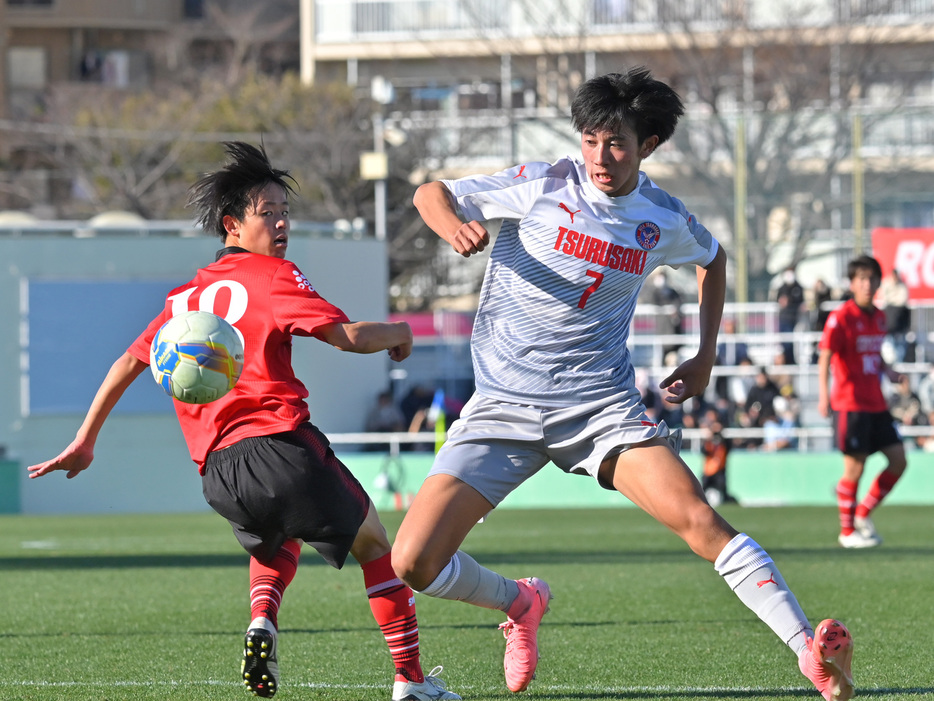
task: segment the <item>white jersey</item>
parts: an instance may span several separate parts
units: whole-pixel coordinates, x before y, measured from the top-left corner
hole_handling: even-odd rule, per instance
[[[582,161],[564,157],[553,163],[528,163],[488,176],[477,176],[442,181],[456,199],[462,215],[468,220],[503,219],[485,274],[471,344],[477,393],[503,402],[548,407],[570,406],[619,394],[634,387],[634,373],[626,343],[643,280],[658,266],[708,265],[718,252],[718,241],[676,200],[640,173],[638,185],[628,196],[608,197],[591,184]]]

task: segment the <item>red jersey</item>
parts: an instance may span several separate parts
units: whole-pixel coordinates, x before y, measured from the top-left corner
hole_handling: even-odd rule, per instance
[[[241,332],[244,343],[244,366],[236,387],[223,397],[204,405],[187,404],[173,399],[182,431],[192,457],[202,471],[208,453],[231,445],[247,437],[267,435],[292,430],[311,417],[305,400],[309,392],[295,374],[291,364],[292,336],[313,336],[325,325],[349,321],[345,313],[321,297],[293,262],[236,248],[220,250],[216,262],[198,271],[193,280],[171,291],[167,297],[164,311],[154,319],[127,351],[148,365],[151,342],[162,324],[174,315],[192,310],[210,311],[224,318]]]
[[[830,398],[831,408],[836,411],[861,412],[878,412],[887,410],[887,403],[882,392],[880,376],[883,368],[881,350],[886,333],[885,313],[874,307],[869,311],[864,311],[851,299],[830,313],[826,322],[819,346],[821,350],[832,351],[831,362],[832,382]]]

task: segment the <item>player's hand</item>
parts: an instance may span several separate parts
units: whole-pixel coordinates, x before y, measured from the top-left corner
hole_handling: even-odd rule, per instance
[[[396,362],[400,362],[410,356],[413,346],[412,342],[398,345],[389,349],[388,352],[390,359]]]
[[[830,403],[827,397],[819,397],[818,402],[818,411],[821,416],[828,419],[831,415]]]
[[[93,449],[75,440],[58,456],[50,460],[28,467],[29,479],[39,477],[54,471],[64,470],[68,479],[73,478],[88,467],[93,460]]]
[[[453,249],[464,257],[468,257],[476,253],[482,252],[489,243],[490,239],[489,233],[483,225],[476,221],[470,221],[461,225],[454,234],[450,241]]]
[[[666,391],[665,400],[675,404],[681,404],[691,397],[701,395],[708,385],[712,366],[695,357],[681,364],[667,377],[660,382],[659,388]]]

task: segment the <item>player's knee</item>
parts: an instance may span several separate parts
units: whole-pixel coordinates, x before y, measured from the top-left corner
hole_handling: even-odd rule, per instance
[[[392,563],[394,571],[399,578],[415,591],[420,591],[425,589],[433,582],[441,568],[435,568],[432,558],[427,553],[408,547],[406,543],[397,541],[393,546],[392,555]]]
[[[895,475],[900,476],[905,470],[907,466],[907,458],[903,455],[899,457],[891,458],[886,470]]]

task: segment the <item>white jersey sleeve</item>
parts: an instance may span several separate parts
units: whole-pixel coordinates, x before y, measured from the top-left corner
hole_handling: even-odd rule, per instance
[[[716,255],[719,243],[679,202],[642,175],[634,192],[620,197],[608,197],[589,182],[583,163],[566,157],[553,163],[528,163],[491,175],[443,181],[455,198],[462,215],[469,220],[503,219],[484,278],[471,344],[477,392],[502,401],[540,406],[567,406],[613,396],[634,386],[634,373],[626,344],[640,289],[646,277],[659,265],[708,265]]]

